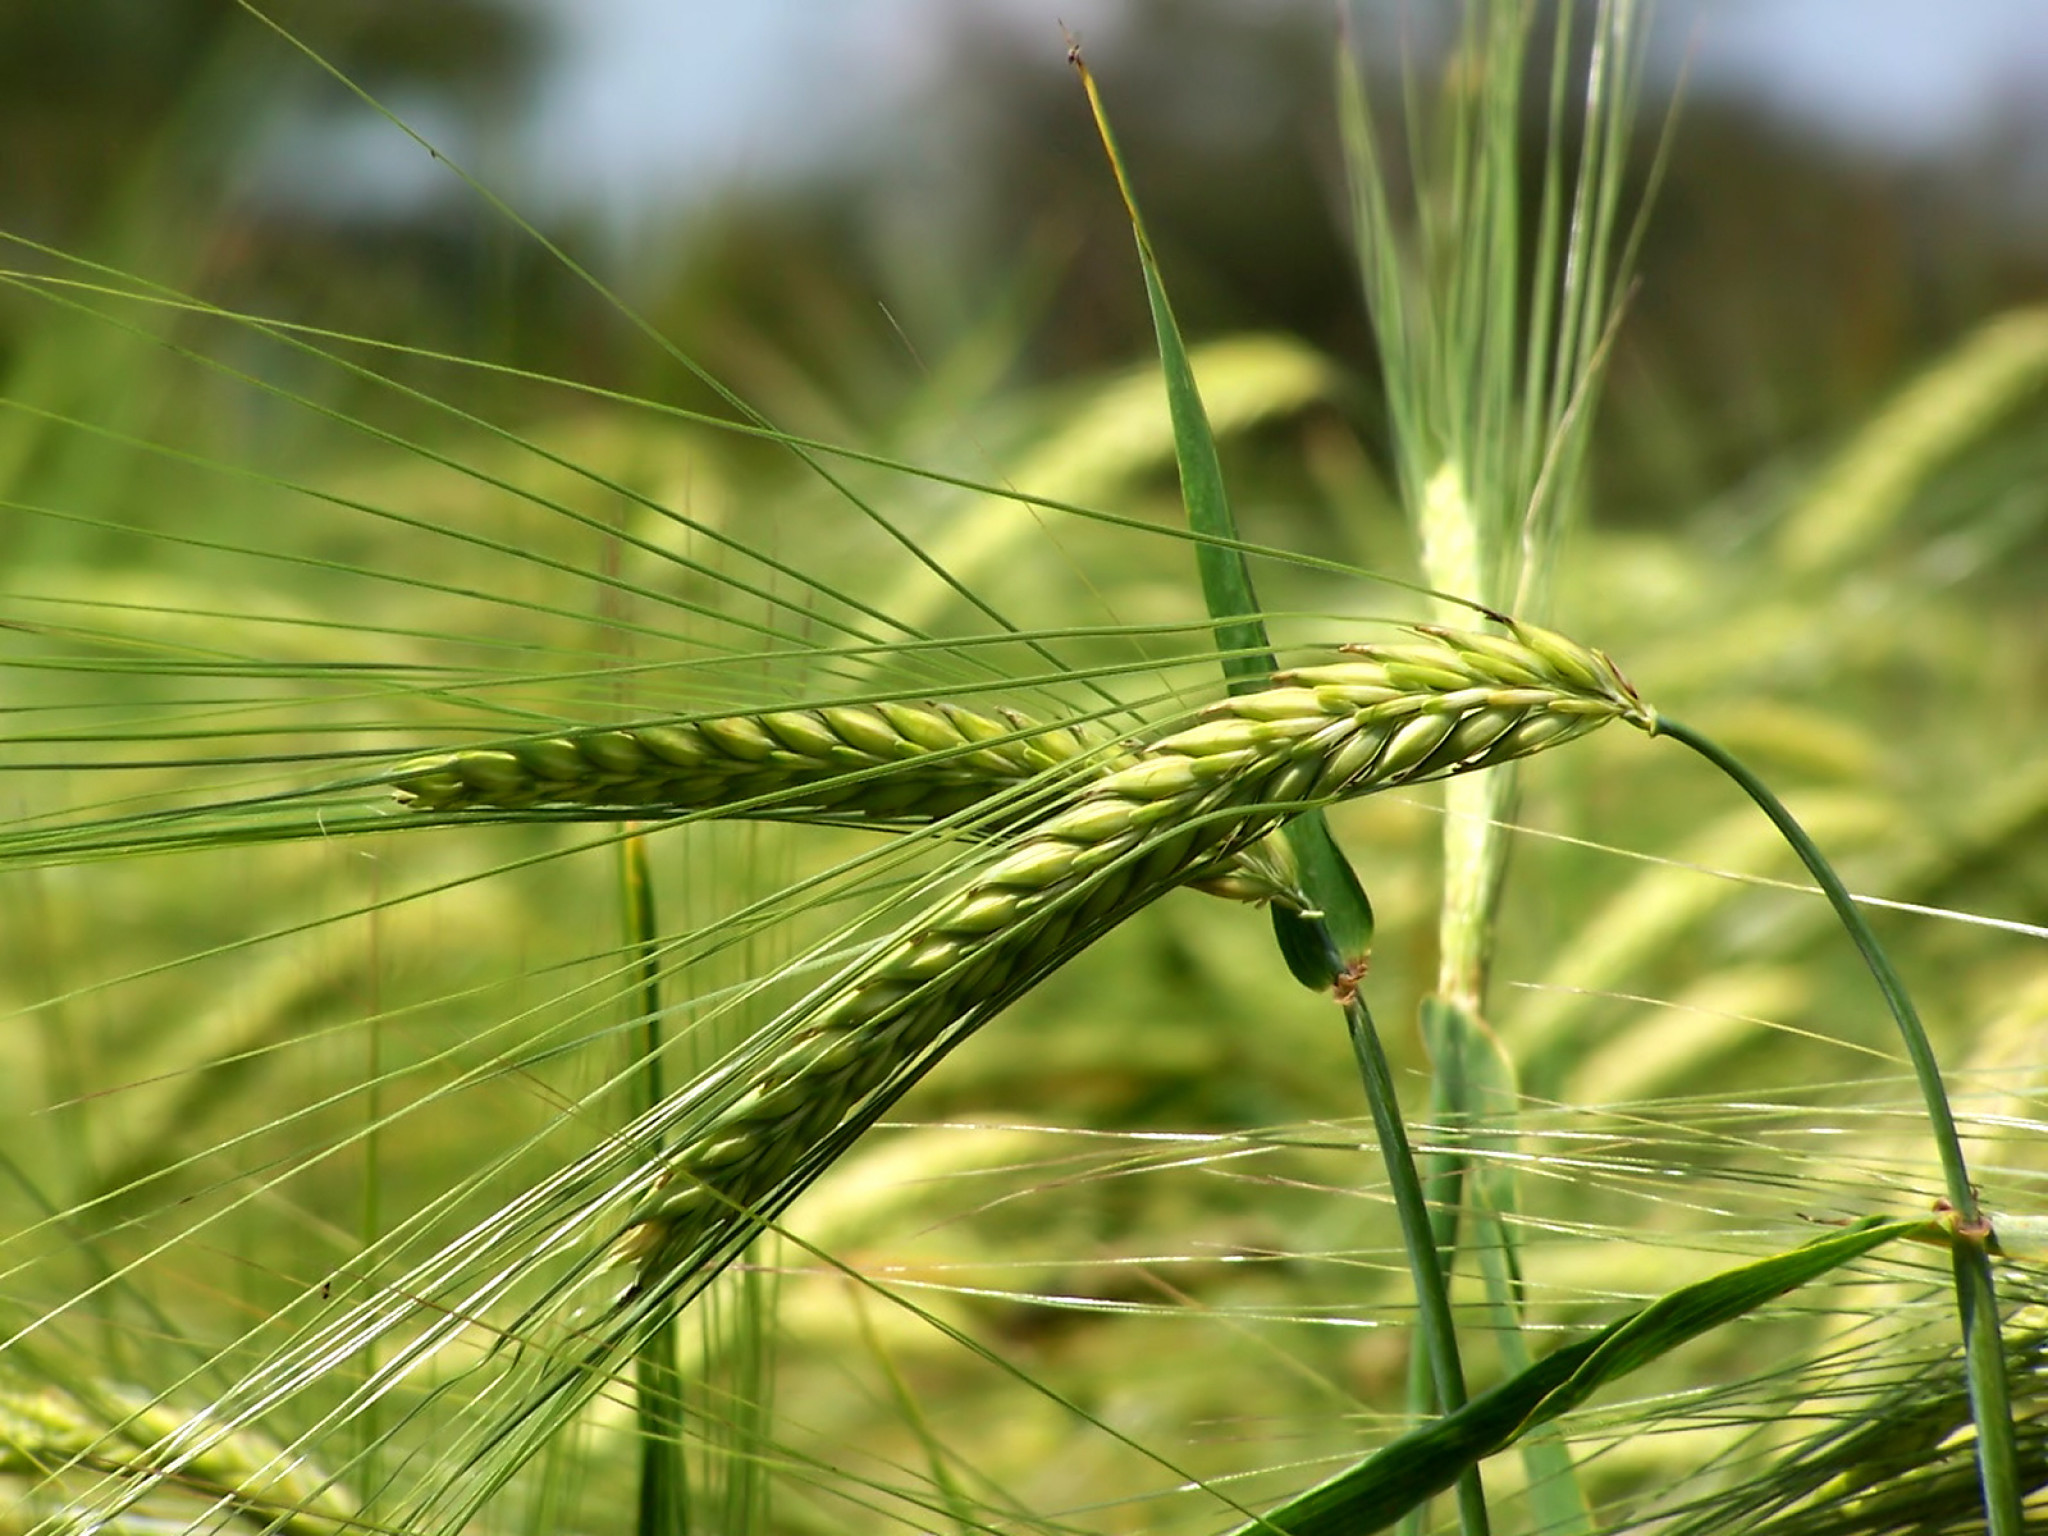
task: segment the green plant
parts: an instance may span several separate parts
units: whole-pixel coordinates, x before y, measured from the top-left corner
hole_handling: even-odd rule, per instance
[[[206,408],[152,426],[10,390],[18,462],[61,467],[8,493],[48,545],[9,602],[26,729],[9,744],[25,811],[5,831],[19,996],[46,1024],[30,1061],[38,1105],[7,1152],[26,1211],[8,1243],[24,1374],[7,1442],[25,1524],[163,1513],[188,1523],[316,1525],[340,1510],[401,1529],[640,1527],[1090,1529],[1098,1523],[1326,1530],[1403,1517],[1462,1480],[1459,1521],[1573,1530],[1689,1504],[1695,1526],[1825,1499],[1812,1467],[1885,1467],[1876,1429],[1902,1426],[1953,1490],[1964,1376],[1922,1270],[1880,1244],[1940,1243],[1968,1284],[1990,1273],[1957,1142],[1946,1142],[1954,1220],[1910,1216],[1795,1243],[1794,1213],[1857,1217],[1894,1195],[1911,1109],[1858,1131],[1838,1104],[1761,1100],[1747,1058],[1704,1098],[1603,1104],[1596,1003],[1712,935],[1672,906],[1635,901],[1598,946],[1529,904],[1504,914],[1510,823],[1564,819],[1501,765],[1615,715],[1657,726],[1601,656],[1520,622],[1323,660],[1369,618],[1415,619],[1411,584],[1244,540],[1226,498],[1217,433],[1285,414],[1328,364],[1258,374],[1272,406],[1207,417],[1208,375],[1248,355],[1184,345],[1141,224],[1140,256],[1167,376],[1166,430],[1087,491],[1115,503],[1172,454],[1181,505],[1105,513],[923,474],[771,430],[744,413],[510,426],[465,404],[467,390],[544,383],[258,319],[27,246],[10,280],[49,329],[147,360],[165,398],[238,401],[319,425],[335,457],[311,470],[251,458]],[[1472,7],[1441,140],[1416,129],[1416,219],[1398,217],[1363,91],[1347,108],[1362,242],[1424,586],[1493,613],[1548,605],[1626,265],[1619,207],[1632,11],[1603,8],[1585,74],[1560,13],[1536,197],[1517,181],[1532,6]],[[1097,1310],[1149,1327],[1194,1325],[1216,1373],[1175,1397],[1314,1441],[1212,1445],[1133,1420],[1106,1334],[1076,1363],[1019,1322]],[[1616,848],[1664,846],[1634,797],[1694,822],[1708,785],[1586,745],[1545,762],[1601,809],[1570,824]],[[1483,767],[1447,800],[1435,979],[1386,944],[1362,975],[1373,920],[1305,810],[1328,807],[1375,890],[1384,936],[1427,926],[1426,811],[1371,790]],[[1431,1320],[1404,1414],[1365,1426],[1339,1338],[1423,1308]],[[983,1112],[1016,1082],[1064,1080],[1068,1128],[863,1133],[944,1055],[919,1114]],[[1644,675],[1706,674],[1755,700],[1727,641],[1749,573],[1692,556],[1706,612]],[[1785,975],[1753,960],[1722,996],[1671,1000],[1710,1045],[1794,1007]],[[1617,604],[1657,600],[1638,549],[1592,542],[1574,633],[1624,631]],[[1406,1248],[1388,1253],[1342,1074],[1332,980],[1358,1050]],[[1831,552],[1909,506],[1933,450],[1837,477],[1884,515],[1832,519]],[[1976,1327],[1969,1368],[1990,1445],[2008,1354],[2024,1417],[2039,1345]],[[1381,1042],[1362,1002],[1418,994],[1431,1109],[1400,1114],[1406,1031]],[[1713,1441],[1704,1486],[1663,1496],[1684,1456],[1615,1467],[1662,1426],[1704,1436],[1731,1423],[1752,1442]],[[1684,1366],[1740,1329],[1828,1360],[1811,1376]],[[1921,863],[1929,871],[2039,823],[2038,775]],[[1550,944],[1571,989],[1500,1003],[1492,951]],[[1080,1139],[1111,1070],[1149,1082],[1162,1117]],[[997,1382],[973,1445],[926,1402],[964,1362]],[[1275,907],[1283,956],[1228,908],[1164,904],[1188,882]],[[965,515],[1010,555],[968,581],[939,558]],[[1033,556],[1086,568],[1085,607],[1035,603]],[[1924,1367],[1946,1384],[1925,1423],[1875,1378]],[[1961,356],[1978,418],[2025,370]],[[1852,1261],[1869,1301],[1778,1299]],[[830,1313],[826,1344],[771,1370],[769,1343]],[[2012,1434],[2004,1513],[2040,1474],[2039,1446]],[[863,1256],[879,1231],[927,1243],[909,1274]],[[738,443],[785,449],[818,483],[750,468]],[[1784,1134],[1852,1129],[1783,1176]],[[1575,81],[1591,100],[1578,167],[1560,161]],[[1898,822],[1886,801],[1815,820],[1829,833]],[[1650,1385],[1602,1419],[1585,1398],[1625,1374]],[[1151,576],[1164,550],[1200,569],[1162,602]],[[1840,738],[1779,721],[1779,761]],[[1847,996],[1818,943],[1797,974]],[[1831,1416],[1813,1442],[1770,1437],[1804,1413]],[[1690,1082],[1637,1058],[1637,1093]],[[1525,1332],[1582,1323],[1591,1332],[1551,1351]],[[1083,1255],[1022,1287],[1007,1265]],[[1036,984],[1005,1029],[966,1038]],[[2023,1192],[2020,1151],[1991,1166]],[[1086,982],[1062,967],[1099,939]],[[1514,1474],[1476,1460],[1519,1444]],[[1544,1100],[1576,1072],[1579,1105]]]

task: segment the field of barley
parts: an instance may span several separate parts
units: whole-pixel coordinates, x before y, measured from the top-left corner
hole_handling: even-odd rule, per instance
[[[0,293],[0,1532],[837,1533],[2013,1536],[2048,1520],[2048,253],[2037,205],[2048,135],[2020,108],[1910,150],[1824,129],[1729,83],[1695,7],[1460,0],[1424,7],[1133,3],[1060,19],[993,2],[832,44],[905,94],[856,133],[827,68],[804,149],[745,148],[711,189],[623,204],[543,133],[578,34],[545,5],[39,0],[1,16]],[[773,49],[707,15],[676,81],[751,80]],[[1913,49],[1897,16],[1838,46]]]

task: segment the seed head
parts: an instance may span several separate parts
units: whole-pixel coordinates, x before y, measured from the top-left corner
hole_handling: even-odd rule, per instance
[[[1419,643],[1349,648],[1352,660],[1280,674],[1273,687],[1218,702],[1201,719],[1098,769],[1065,807],[1015,835],[1015,843],[783,1025],[789,1042],[730,1103],[669,1154],[656,1190],[631,1217],[616,1253],[639,1271],[634,1290],[678,1282],[731,1249],[735,1231],[791,1199],[822,1140],[840,1145],[877,1117],[938,1058],[1066,958],[1168,890],[1190,883],[1257,900],[1299,901],[1291,865],[1262,842],[1287,817],[1311,805],[1507,761],[1624,717],[1649,728],[1655,718],[1604,655],[1523,625],[1499,637],[1418,626]],[[917,724],[891,716],[897,739],[929,752],[961,735],[931,712]]]

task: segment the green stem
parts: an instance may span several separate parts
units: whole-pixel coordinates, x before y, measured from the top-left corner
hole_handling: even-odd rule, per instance
[[[635,1364],[637,1426],[641,1450],[636,1530],[639,1536],[678,1536],[690,1529],[688,1479],[682,1451],[683,1408],[676,1320],[672,1315],[655,1327],[637,1353]],[[639,1032],[633,1078],[633,1112],[636,1117],[663,1100],[661,967],[654,891],[643,838],[633,835],[619,842],[620,882],[624,922],[638,990]]]
[[[1388,1176],[1417,1299],[1419,1328],[1443,1413],[1454,1413],[1466,1405],[1467,1396],[1444,1270],[1439,1260],[1438,1238],[1408,1142],[1388,1061],[1365,1003],[1354,992],[1344,1003],[1348,1030],[1367,1093]],[[1480,1472],[1475,1464],[1462,1474],[1456,1487],[1461,1523],[1465,1536],[1486,1536],[1490,1528]]]
[[[386,1024],[381,998],[382,955],[381,862],[370,862],[370,906],[366,915],[368,949],[366,971],[368,981],[364,1110],[362,1206],[359,1221],[359,1253],[373,1253],[380,1238],[383,1215],[383,1144]],[[372,1400],[360,1416],[362,1478],[365,1486],[375,1485],[383,1438],[381,1404]],[[377,1368],[377,1350],[372,1343],[361,1352],[360,1365],[365,1380],[373,1378]]]
[[[1943,1169],[1948,1200],[1966,1228],[1982,1220],[1936,1057],[1910,996],[1854,900],[1818,847],[1775,795],[1735,757],[1684,724],[1659,715],[1653,730],[1699,752],[1736,782],[1771,819],[1814,878],[1862,954],[1896,1022],[1925,1102]]]
[[[655,897],[643,838],[635,834],[619,842],[621,889],[628,937],[639,994],[639,1035],[631,1110],[636,1119],[663,1101],[661,967]]]
[[[1810,837],[1776,796],[1736,758],[1690,726],[1659,716],[1649,729],[1694,749],[1735,781],[1776,825],[1820,887],[1863,956],[1895,1020],[1921,1090],[1945,1176],[1948,1202],[1956,1216],[1953,1268],[1990,1536],[2021,1536],[2023,1529],[2019,1478],[1996,1295],[1987,1244],[1991,1230],[1980,1209],[1936,1057],[1908,991],[1846,887]]]
[[[674,1319],[668,1319],[647,1340],[636,1357],[637,1426],[641,1449],[636,1528],[637,1536],[682,1536],[690,1530],[688,1486],[682,1454],[682,1386]]]
[[[1439,1271],[1447,1273],[1454,1263],[1458,1240],[1459,1214],[1464,1173],[1462,1156],[1435,1154],[1425,1159],[1426,1173],[1421,1174]],[[1419,1423],[1442,1409],[1436,1393],[1433,1363],[1427,1350],[1413,1350],[1410,1354],[1405,1396],[1410,1423]],[[1403,1515],[1396,1527],[1397,1536],[1422,1536],[1429,1508],[1426,1501]],[[1447,1117],[1439,1113],[1437,1097],[1432,1095],[1431,1124],[1445,1125]]]
[[[1992,1267],[1984,1238],[1959,1235],[1952,1249],[1952,1266],[1964,1339],[1966,1375],[1973,1419],[1977,1427],[1977,1459],[1991,1536],[2021,1536],[2023,1488],[2020,1478],[2009,1388]]]

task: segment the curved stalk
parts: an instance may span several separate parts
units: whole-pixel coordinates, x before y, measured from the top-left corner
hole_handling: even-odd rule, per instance
[[[1988,1247],[1992,1233],[1970,1181],[1961,1142],[1934,1052],[1908,991],[1845,885],[1804,829],[1764,783],[1717,743],[1682,723],[1659,716],[1644,726],[1651,734],[1668,736],[1698,752],[1738,784],[1774,823],[1815,880],[1860,951],[1893,1016],[1919,1084],[1943,1168],[1948,1202],[1954,1213],[1953,1270],[1990,1536],[2022,1536],[2021,1490],[1994,1282]]]

